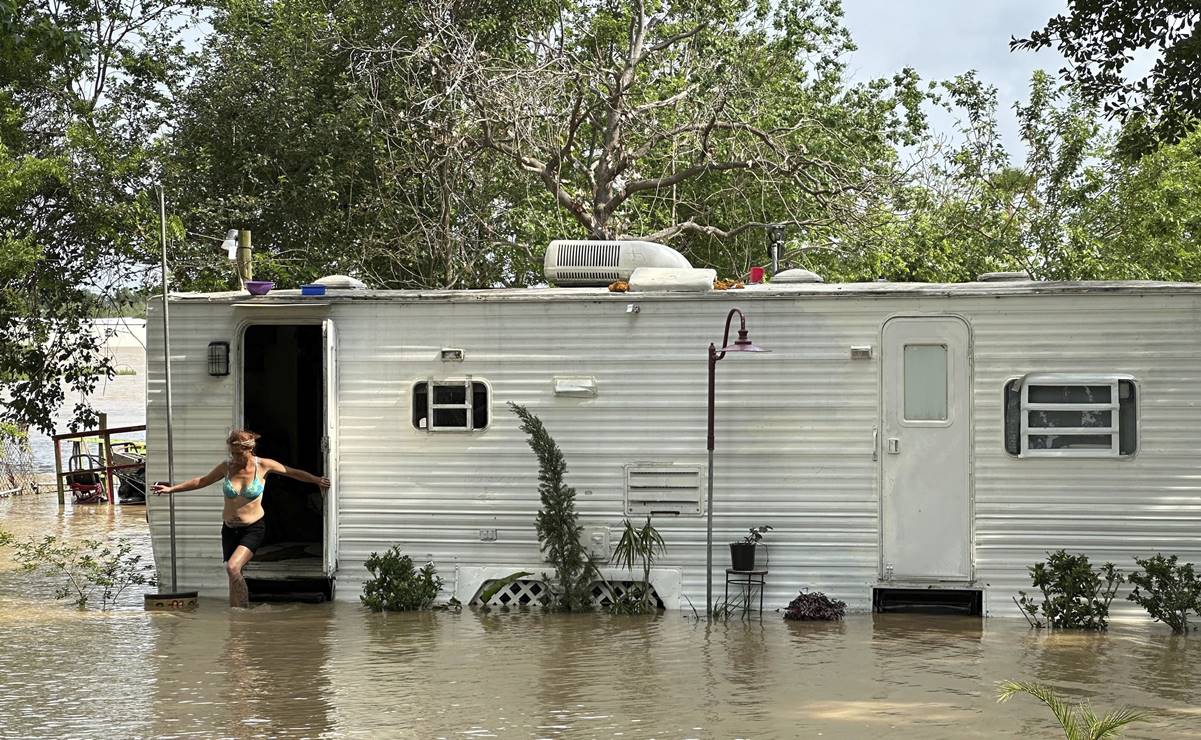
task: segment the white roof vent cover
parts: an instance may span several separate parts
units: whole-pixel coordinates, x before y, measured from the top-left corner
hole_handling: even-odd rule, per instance
[[[560,286],[604,286],[618,280],[628,280],[636,267],[648,267],[688,269],[692,266],[685,257],[675,250],[665,245],[645,241],[555,240],[550,243],[544,259],[544,273],[547,281]]]
[[[780,271],[771,278],[771,283],[782,283],[786,284],[803,283],[823,283],[824,279],[820,275],[808,270],[797,268]]]
[[[314,282],[315,284],[322,285],[328,288],[339,289],[365,289],[366,285],[361,281],[349,276],[337,274],[322,277]]]

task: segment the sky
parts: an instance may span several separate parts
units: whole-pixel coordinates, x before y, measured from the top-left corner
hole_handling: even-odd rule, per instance
[[[859,49],[847,59],[849,75],[857,81],[889,76],[906,66],[914,67],[924,80],[943,80],[975,68],[981,80],[997,87],[999,121],[1005,147],[1015,162],[1025,160],[1012,108],[1014,103],[1025,99],[1032,71],[1041,68],[1056,76],[1064,61],[1056,50],[1009,51],[1010,36],[1022,38],[1043,26],[1049,18],[1066,10],[1066,0],[858,0],[843,0],[845,23]],[[931,124],[939,130],[950,128],[950,118],[931,114]]]

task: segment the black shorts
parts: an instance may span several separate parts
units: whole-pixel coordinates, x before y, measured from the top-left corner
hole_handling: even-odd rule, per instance
[[[266,535],[266,529],[265,516],[253,523],[242,526],[232,527],[223,523],[221,532],[222,534],[223,560],[228,561],[232,556],[234,552],[239,545],[247,547],[253,554],[262,544]]]

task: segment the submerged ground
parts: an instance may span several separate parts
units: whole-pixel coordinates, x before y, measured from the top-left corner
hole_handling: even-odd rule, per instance
[[[217,600],[204,600],[194,613],[146,613],[136,592],[114,612],[82,611],[52,599],[50,584],[17,569],[6,551],[0,559],[0,737],[192,736],[203,737],[474,737],[794,738],[1055,736],[1055,724],[1046,708],[1025,697],[1000,706],[995,702],[996,682],[1007,679],[1048,682],[1070,699],[1089,699],[1101,710],[1124,704],[1152,711],[1152,721],[1131,727],[1127,737],[1201,737],[1201,637],[1176,637],[1160,624],[1118,624],[1106,635],[1033,633],[1021,620],[859,614],[838,625],[786,623],[773,611],[756,620],[706,625],[674,611],[652,618],[526,613],[378,615],[352,604],[270,605],[232,611]],[[119,533],[130,537],[149,555],[148,533],[139,507],[59,507],[53,494],[0,500],[0,527],[21,536],[106,537]]]

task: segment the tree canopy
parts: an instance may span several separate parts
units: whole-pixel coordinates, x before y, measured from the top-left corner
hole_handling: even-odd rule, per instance
[[[181,81],[183,54],[176,40],[187,11],[162,0],[110,1],[0,0],[0,163],[0,393],[0,420],[51,430],[52,419],[70,387],[86,400],[74,411],[80,424],[95,419],[86,399],[99,377],[113,373],[108,360],[99,350],[102,340],[84,322],[98,302],[147,260],[146,243],[157,233],[149,187],[155,178],[157,146],[171,89]]]
[[[1085,98],[1126,124],[1122,142],[1129,153],[1142,154],[1154,149],[1159,142],[1174,143],[1196,128],[1201,115],[1201,5],[1194,0],[1068,0],[1068,13],[1054,15],[1042,29],[1032,32],[1028,38],[1011,40],[1012,48],[1035,50],[1054,46],[1069,63],[1062,71],[1065,79],[1077,86]],[[1149,70],[1142,77],[1127,72],[1129,68],[1139,69],[1146,57],[1153,57]]]

